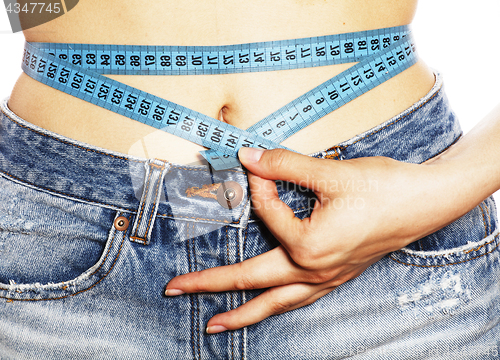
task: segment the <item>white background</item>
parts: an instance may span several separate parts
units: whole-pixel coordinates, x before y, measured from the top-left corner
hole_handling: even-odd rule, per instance
[[[468,131],[496,105],[500,102],[500,0],[421,0],[412,26],[419,54],[430,66],[438,70],[443,74],[446,90],[452,106],[459,117],[464,131]],[[0,8],[0,99],[7,97],[21,71],[20,66],[24,39],[21,33],[11,34],[6,12]],[[500,192],[495,195],[500,200]]]

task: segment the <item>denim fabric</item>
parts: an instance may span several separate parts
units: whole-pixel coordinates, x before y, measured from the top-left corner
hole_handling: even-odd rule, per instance
[[[273,248],[278,243],[251,211],[246,174],[240,169],[215,172],[208,167],[180,165],[157,159],[140,159],[86,145],[31,125],[11,112],[4,101],[0,121],[0,359],[95,359],[360,359],[497,359],[500,345],[500,274],[499,243],[495,205],[490,197],[462,218],[435,233],[385,257],[354,279],[309,306],[270,318],[241,330],[212,335],[204,333],[205,324],[212,315],[235,308],[261,292],[249,291],[189,295],[167,298],[163,295],[166,283],[176,275],[222,265],[237,263]],[[429,94],[407,110],[374,129],[313,156],[329,159],[347,159],[365,156],[389,156],[402,161],[420,163],[443,151],[461,137],[460,127],[448,104],[439,75],[436,84]],[[280,183],[279,194],[301,219],[309,215],[315,199],[311,193]],[[230,210],[222,206],[217,195],[229,181],[239,183],[243,192],[242,202]],[[118,216],[130,221],[126,230],[113,225]]]

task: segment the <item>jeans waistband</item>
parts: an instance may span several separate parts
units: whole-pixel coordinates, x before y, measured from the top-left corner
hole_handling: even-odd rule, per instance
[[[325,151],[310,155],[315,157],[339,160],[370,156],[386,156],[401,161],[413,163],[421,163],[441,153],[458,139],[462,133],[458,120],[451,108],[443,87],[443,79],[440,73],[435,72],[435,83],[432,89],[422,98],[409,108],[385,122],[350,139],[334,146]]]
[[[241,168],[215,172],[209,167],[172,164],[159,160],[153,161],[110,151],[70,139],[33,125],[20,118],[9,109],[6,100],[1,103],[0,128],[0,174],[12,180],[40,190],[77,200],[128,212],[137,212],[147,183],[148,173],[154,164],[168,164],[160,175],[163,185],[160,189],[157,215],[179,219],[190,219],[220,223],[239,224],[249,200],[246,173]],[[442,80],[440,75],[436,75],[436,83],[427,95],[404,112],[368,131],[322,152],[311,155],[318,158],[331,159],[347,159],[365,156],[388,156],[401,161],[420,163],[443,151],[459,137],[461,132],[458,122],[449,107],[447,98],[442,90]],[[289,189],[285,186],[280,186],[279,191],[282,198],[293,210],[300,211],[313,195],[309,193]],[[238,192],[242,199],[232,209],[218,204],[228,187],[224,184],[239,184]]]

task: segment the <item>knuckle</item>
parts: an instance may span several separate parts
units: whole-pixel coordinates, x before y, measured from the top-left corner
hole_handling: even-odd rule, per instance
[[[234,281],[234,289],[237,290],[252,290],[256,288],[254,283],[251,279],[247,274],[241,274],[237,276],[237,277]]]
[[[287,311],[292,305],[291,303],[286,301],[280,300],[276,300],[271,303],[271,312],[274,314],[278,314]]]
[[[284,168],[289,166],[290,153],[283,149],[274,149],[264,153],[268,155],[262,157],[261,161],[265,161],[268,168],[274,170],[278,172]]]
[[[316,284],[321,284],[326,283],[332,280],[334,277],[333,271],[320,271],[314,273],[310,275],[310,282]]]
[[[347,276],[343,275],[345,276],[340,276],[331,281],[330,284],[332,286],[337,287],[347,282],[353,278],[351,276]]]
[[[315,250],[310,248],[307,249],[301,248],[291,251],[290,255],[295,263],[305,270],[310,270],[314,271],[319,269],[321,264],[321,259],[324,254],[320,251]]]

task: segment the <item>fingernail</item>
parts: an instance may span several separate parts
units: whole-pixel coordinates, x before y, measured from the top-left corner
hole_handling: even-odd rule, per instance
[[[242,147],[241,149],[240,147],[238,154],[239,158],[245,162],[254,163],[258,162],[263,154],[264,150],[255,148],[246,147]]]
[[[185,292],[181,290],[177,289],[166,289],[165,294],[167,296],[176,296],[184,294]]]
[[[212,326],[208,326],[206,329],[206,333],[210,334],[214,334],[223,332],[228,330],[228,329],[221,325],[214,325]]]

